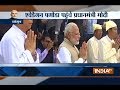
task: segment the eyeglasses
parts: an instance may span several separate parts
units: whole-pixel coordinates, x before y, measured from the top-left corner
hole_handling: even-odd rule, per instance
[[[49,43],[53,43],[51,41],[47,40],[45,40],[45,42]]]

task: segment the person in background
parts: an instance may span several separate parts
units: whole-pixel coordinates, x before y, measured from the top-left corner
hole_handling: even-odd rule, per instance
[[[117,58],[118,63],[120,63],[120,34],[118,34],[117,39],[116,37],[115,41],[118,42],[119,46],[118,51],[116,56]]]
[[[94,36],[88,40],[87,45],[88,49],[88,53],[87,62],[90,63],[98,63],[98,41],[101,39],[102,35],[102,25],[97,24],[93,24]]]
[[[117,63],[117,59],[116,54],[118,53],[118,49],[120,45],[120,41],[119,43],[117,39],[116,39],[118,35],[117,31],[117,27],[116,23],[110,20],[105,23],[107,34],[107,35],[100,39],[99,43],[98,44],[99,49],[98,58],[98,63]]]
[[[12,26],[4,35],[0,43],[1,56],[0,61],[1,64],[20,63],[39,63],[39,57],[37,53],[36,52],[36,34],[35,36],[34,31],[31,30],[31,26],[33,22],[32,20],[25,19],[24,21],[23,19],[23,24],[18,24],[14,25],[14,23]]]
[[[87,46],[86,42],[83,42],[82,47],[81,46],[79,51],[76,46],[74,46],[79,44],[80,34],[79,29],[77,25],[75,23],[71,22],[72,23],[68,23],[65,28],[64,33],[64,40],[60,45],[58,50],[57,59],[58,59],[60,63],[84,63],[86,62],[87,54]]]
[[[54,55],[53,57],[54,54],[53,49],[54,51],[53,47],[54,43],[53,39],[48,35],[50,34],[44,34],[42,37],[40,46],[39,47],[38,49],[37,47],[37,53],[39,54],[40,62],[41,63],[53,63],[54,61]]]
[[[35,30],[33,31],[38,32],[42,34],[47,31],[46,30],[47,19],[34,19],[33,22],[32,26],[32,30]]]
[[[83,35],[86,41],[86,42],[92,37],[93,37],[94,32],[93,28],[93,24],[97,24],[97,19],[87,19],[83,20],[83,26],[85,30],[84,31],[84,35]]]
[[[47,22],[46,26],[46,30],[49,34],[49,35],[55,39],[55,40],[53,41],[58,42],[58,39],[59,37],[61,24],[63,20],[61,19],[48,19]]]
[[[108,19],[97,19],[97,24],[103,25],[102,26],[102,30],[103,32],[102,37],[105,36],[106,36],[107,32],[106,34],[105,22],[110,20]]]

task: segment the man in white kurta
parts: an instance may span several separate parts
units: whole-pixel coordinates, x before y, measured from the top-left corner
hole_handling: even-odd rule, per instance
[[[2,39],[0,43],[0,47],[1,53],[2,58],[0,58],[0,63],[4,64],[13,63],[39,63],[39,56],[37,55],[36,61],[34,60],[32,56],[30,51],[29,50],[25,50],[24,46],[25,40],[27,36],[26,34],[15,25],[14,25],[7,31],[9,32],[6,32]]]
[[[93,24],[94,36],[88,40],[87,45],[88,49],[88,53],[87,62],[90,63],[98,63],[98,42],[99,40],[102,36],[102,26],[98,24]]]
[[[100,39],[99,44],[99,49],[98,60],[99,58],[98,63],[117,63],[117,59],[116,54],[118,53],[117,50],[118,52],[117,48],[120,47],[115,43],[114,38],[116,38],[117,34],[117,24],[116,26],[115,22],[111,21],[107,21],[106,24],[106,31],[109,33],[107,35]]]
[[[65,28],[64,35],[64,41],[60,44],[58,52],[57,57],[60,63],[86,63],[86,60],[85,60],[87,56],[87,46],[85,42],[83,43],[81,49],[80,47],[80,52],[75,45],[79,44],[80,34],[79,29],[77,25],[75,23],[71,22],[72,23],[68,23]]]
[[[60,63],[73,63],[72,61],[72,60],[71,56],[72,57],[71,53],[66,47],[62,46],[60,49],[58,55],[57,53],[57,57]],[[86,63],[86,61],[82,58],[80,58],[74,62],[75,63]],[[79,53],[79,52],[76,46],[74,46],[75,50]],[[64,39],[64,41],[68,41],[67,39]],[[65,42],[65,43],[66,43],[67,42]]]
[[[107,34],[106,36],[101,39],[99,43],[99,63],[117,63],[117,59],[116,56],[117,52],[115,48],[112,48],[112,44],[114,43],[114,40],[111,40],[108,36]]]

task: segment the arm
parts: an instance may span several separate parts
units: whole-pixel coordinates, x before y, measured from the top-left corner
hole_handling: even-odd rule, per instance
[[[106,62],[106,60],[110,58],[116,54],[116,50],[117,49],[113,48],[110,50],[106,52],[107,48],[106,47],[106,43],[104,42],[99,41],[99,45],[98,43],[99,47],[99,59],[105,62]]]
[[[72,63],[71,60],[71,55],[69,51],[66,47],[61,47],[57,55],[57,57],[60,63]],[[83,63],[83,59],[81,58],[79,58],[77,62],[76,60],[75,63]]]
[[[3,45],[3,49],[6,49],[4,50],[3,51],[4,60],[7,60],[4,62],[9,63],[34,63],[34,61],[30,51],[29,50],[25,50],[24,48],[24,44],[20,41],[18,42],[19,39],[16,38],[16,39],[10,41],[10,40],[4,43],[6,44]]]
[[[88,47],[88,59],[87,57],[88,62],[92,63],[96,63],[96,61],[98,58],[99,57],[95,54],[97,54],[96,47],[95,47],[93,42],[92,41],[88,41],[87,45]]]

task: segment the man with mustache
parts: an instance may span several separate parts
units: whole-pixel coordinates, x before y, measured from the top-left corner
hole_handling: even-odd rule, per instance
[[[64,41],[60,44],[58,52],[57,57],[60,63],[84,63],[86,62],[87,54],[87,46],[86,42],[83,42],[82,47],[81,46],[79,51],[76,46],[74,46],[79,44],[80,34],[78,26],[74,23],[72,22],[71,22],[67,24],[64,31]]]

